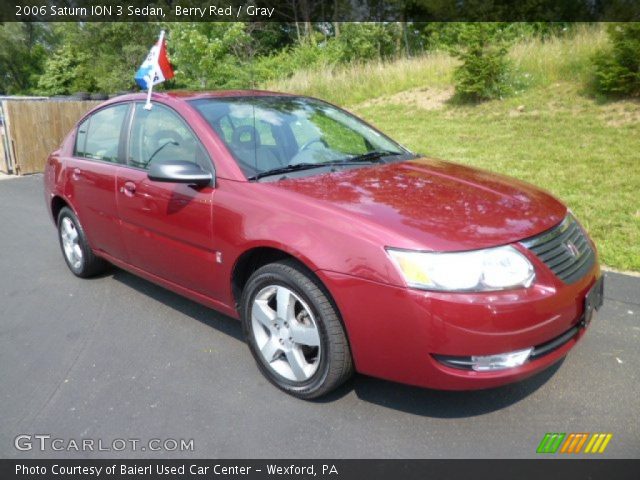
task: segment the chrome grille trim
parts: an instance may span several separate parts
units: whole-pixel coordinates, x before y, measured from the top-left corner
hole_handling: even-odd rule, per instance
[[[530,250],[559,278],[564,282],[568,284],[574,283],[583,277],[592,267],[595,261],[595,253],[585,233],[570,213],[560,224],[538,235],[519,242]],[[568,245],[570,242],[575,248],[576,256],[571,253],[571,249]]]

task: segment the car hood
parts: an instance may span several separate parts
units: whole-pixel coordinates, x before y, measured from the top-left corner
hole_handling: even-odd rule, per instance
[[[388,238],[380,238],[389,246],[445,251],[467,250],[507,244],[537,234],[558,224],[566,214],[566,207],[548,193],[518,180],[452,163],[428,158],[421,158],[410,161],[345,170],[328,174],[282,180],[274,184],[280,189],[286,189],[357,217],[376,227],[377,235],[383,230],[389,233]]]

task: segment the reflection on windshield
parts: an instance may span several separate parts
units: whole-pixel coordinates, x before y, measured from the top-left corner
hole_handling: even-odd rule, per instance
[[[272,172],[296,170],[295,166],[300,165],[299,170],[311,171],[314,165],[336,164],[354,159],[377,159],[385,155],[399,155],[409,153],[391,140],[344,111],[318,100],[300,97],[278,96],[244,97],[199,99],[190,102],[203,116],[224,142],[248,178],[258,178]],[[373,152],[380,153],[367,156]]]

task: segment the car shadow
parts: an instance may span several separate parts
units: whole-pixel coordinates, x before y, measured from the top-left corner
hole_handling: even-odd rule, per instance
[[[472,391],[443,391],[409,386],[362,375],[358,375],[334,391],[313,402],[322,404],[335,402],[353,392],[360,400],[411,414],[436,418],[462,418],[483,415],[512,405],[532,394],[547,382],[558,370],[564,361],[564,358],[551,367],[523,381],[491,389]],[[153,283],[118,268],[114,267],[96,278],[110,277],[143,294],[150,297],[175,310],[244,343],[244,338],[241,325],[239,321],[181,296]]]
[[[191,300],[153,283],[116,267],[112,267],[110,271],[103,276],[111,276],[114,280],[118,281],[135,290],[179,312],[228,335],[239,341],[244,343],[244,338],[241,325],[239,321]]]
[[[405,385],[361,375],[356,376],[353,381],[346,384],[319,401],[324,402],[331,402],[353,391],[359,399],[368,402],[388,408],[416,415],[437,418],[462,418],[482,415],[505,408],[518,402],[532,394],[547,382],[558,370],[564,361],[564,357],[551,367],[529,378],[519,382],[491,389],[468,391],[443,391]]]

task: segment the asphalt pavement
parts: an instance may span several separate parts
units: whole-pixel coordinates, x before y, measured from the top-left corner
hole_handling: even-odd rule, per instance
[[[358,375],[333,395],[321,401],[307,402],[290,397],[271,386],[260,374],[242,338],[240,323],[116,268],[92,280],[79,280],[68,271],[59,249],[55,229],[44,207],[41,175],[0,181],[0,434],[0,458],[164,458],[511,458],[536,457],[535,450],[546,432],[605,432],[614,434],[602,458],[640,457],[640,278],[607,272],[605,302],[581,343],[558,365],[526,381],[492,390],[471,392],[443,392],[405,386]],[[114,448],[114,439],[139,440],[138,447],[153,439],[193,440],[193,451],[87,451],[75,452],[72,441],[99,440],[104,448]],[[63,450],[40,452],[34,434],[50,435]],[[32,449],[19,451],[14,444],[18,435],[31,435]]]

